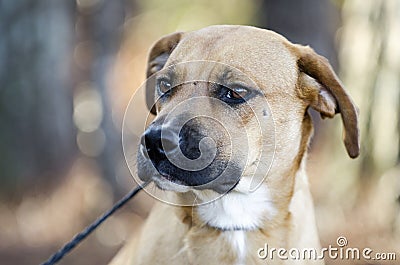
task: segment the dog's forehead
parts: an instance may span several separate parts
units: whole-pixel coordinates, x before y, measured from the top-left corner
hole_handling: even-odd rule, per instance
[[[196,31],[185,33],[183,38],[170,57],[169,64],[200,60],[206,60],[219,62],[238,69],[248,76],[258,84],[263,84],[265,89],[279,88],[281,90],[287,87],[293,88],[297,79],[297,71],[296,57],[291,53],[287,47],[289,43],[285,38],[274,32],[247,26],[212,26]]]

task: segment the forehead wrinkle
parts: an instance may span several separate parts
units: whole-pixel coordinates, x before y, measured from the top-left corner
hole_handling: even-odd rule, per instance
[[[224,82],[226,80],[228,81],[232,81],[233,77],[233,74],[231,69],[225,69],[222,74],[221,76],[221,80],[222,78]]]
[[[173,78],[175,74],[176,68],[175,64],[171,63],[168,64],[166,64],[163,70],[160,70],[161,73],[159,74],[163,75]]]

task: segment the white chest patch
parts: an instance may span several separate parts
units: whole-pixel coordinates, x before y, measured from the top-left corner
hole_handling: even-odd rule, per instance
[[[253,192],[249,192],[250,182],[246,179],[242,179],[234,190],[216,200],[206,204],[200,205],[196,207],[199,218],[210,226],[223,230],[223,235],[231,245],[233,250],[237,255],[236,265],[244,265],[246,258],[246,230],[252,230],[262,226],[263,222],[273,218],[277,211],[272,202],[270,193],[268,189],[265,185],[260,185],[260,187]],[[198,197],[206,200],[207,192],[198,193]]]
[[[246,242],[245,231],[230,231],[223,234],[227,237],[227,240],[231,243],[232,247],[237,255],[237,261],[236,265],[243,265],[245,264],[246,252]]]
[[[235,189],[222,197],[209,203],[198,206],[197,211],[201,220],[211,226],[224,230],[252,230],[261,226],[263,222],[273,217],[276,213],[276,209],[272,203],[270,194],[268,188],[263,185],[253,192],[243,192],[241,183],[239,183]]]

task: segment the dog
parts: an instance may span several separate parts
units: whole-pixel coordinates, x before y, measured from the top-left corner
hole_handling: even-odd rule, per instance
[[[327,59],[319,55],[310,47],[294,44],[275,32],[250,26],[217,25],[190,32],[177,32],[163,37],[154,44],[149,53],[147,72],[147,106],[156,117],[143,134],[137,157],[139,178],[144,181],[153,181],[158,188],[170,196],[172,204],[159,202],[153,208],[140,234],[127,244],[111,264],[323,264],[324,260],[308,258],[294,260],[287,257],[270,256],[268,250],[313,248],[320,251],[320,246],[305,167],[308,146],[313,130],[312,120],[308,111],[311,108],[319,112],[322,118],[333,118],[335,114],[340,114],[344,125],[343,141],[349,156],[353,159],[359,155],[360,146],[357,108],[332,69]],[[182,162],[180,168],[172,161],[177,151],[183,160],[196,161],[193,168]],[[257,179],[253,189],[249,189],[253,179]]]

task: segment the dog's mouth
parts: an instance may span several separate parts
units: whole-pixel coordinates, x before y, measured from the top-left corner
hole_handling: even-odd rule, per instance
[[[177,165],[173,162],[167,159],[159,161],[150,160],[154,167],[157,171],[158,175],[166,180],[182,184],[186,186],[196,187],[200,187],[205,185],[209,185],[216,180],[224,175],[224,172],[228,166],[228,162],[217,158],[215,158],[209,165],[204,168],[200,170],[194,170],[184,169],[188,166],[183,163],[181,165]]]
[[[186,191],[190,189],[190,186],[176,179],[172,176],[168,174],[157,172],[159,173],[152,177],[153,182],[154,182],[157,187],[162,190],[181,191]]]
[[[211,190],[219,194],[223,194],[228,193],[235,189],[239,182],[239,178],[237,181],[215,181],[215,183],[208,183],[198,186],[189,185],[185,182],[179,180],[169,174],[157,172],[159,173],[151,177],[156,186],[161,190],[171,191],[178,192],[186,192],[191,190],[194,191]],[[195,193],[198,194],[200,193]]]
[[[163,190],[170,190],[174,191],[191,189],[196,190],[202,190],[209,189],[221,194],[228,192],[236,186],[241,176],[241,171],[236,164],[223,161],[214,161],[210,166],[198,171],[186,171],[178,168],[166,161],[164,161],[156,167],[153,165],[156,170],[154,171],[152,179],[158,187]],[[182,186],[176,189],[174,189],[178,186]],[[151,163],[148,159],[147,163]]]
[[[199,170],[186,170],[175,165],[170,161],[167,158],[156,161],[149,156],[141,154],[141,158],[138,164],[139,178],[147,178],[143,175],[151,173],[143,169],[145,166],[153,168],[151,175],[157,187],[163,190],[183,190],[192,189],[199,190],[210,189],[222,194],[227,192],[235,187],[241,176],[241,169],[238,164],[228,160],[221,159],[218,151],[216,156],[208,166]],[[177,186],[183,186],[176,189]],[[182,189],[184,187],[187,189]]]

